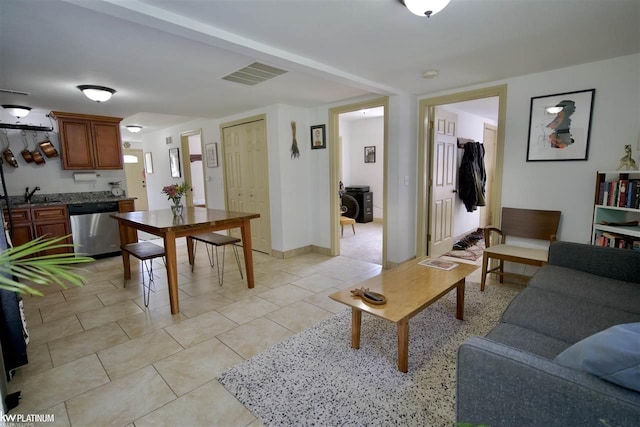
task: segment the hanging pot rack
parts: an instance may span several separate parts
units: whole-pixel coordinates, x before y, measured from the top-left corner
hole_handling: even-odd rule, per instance
[[[0,129],[9,129],[25,131],[30,130],[28,131],[45,132],[51,132],[54,130],[52,121],[49,115],[47,113],[46,117],[50,120],[50,127],[39,125],[38,126],[34,125],[17,123],[14,124],[10,123],[4,123],[0,122]]]

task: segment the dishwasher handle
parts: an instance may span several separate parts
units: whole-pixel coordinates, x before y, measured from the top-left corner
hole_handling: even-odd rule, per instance
[[[92,202],[88,203],[77,203],[68,205],[69,216],[78,215],[104,213],[117,212],[119,211],[117,202]]]

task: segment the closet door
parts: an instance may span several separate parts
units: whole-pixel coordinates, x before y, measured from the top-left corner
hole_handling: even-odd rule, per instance
[[[223,128],[223,135],[227,205],[228,210],[261,214],[260,218],[251,220],[252,242],[253,249],[267,253],[271,253],[268,172],[268,161],[265,120],[259,120]],[[231,234],[240,238],[239,230],[232,230]]]

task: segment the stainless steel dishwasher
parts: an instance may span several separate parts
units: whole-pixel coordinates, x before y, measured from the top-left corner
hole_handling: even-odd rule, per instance
[[[87,202],[68,205],[73,243],[81,246],[74,248],[74,252],[86,254],[96,257],[118,255],[120,254],[120,244],[118,223],[115,219],[110,217],[110,214],[118,212],[118,202]]]

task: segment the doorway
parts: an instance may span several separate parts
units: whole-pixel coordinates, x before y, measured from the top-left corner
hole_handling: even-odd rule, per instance
[[[494,169],[492,175],[489,200],[486,208],[488,212],[485,216],[499,224],[500,218],[502,171],[502,163],[504,148],[504,126],[506,114],[506,85],[502,85],[483,89],[421,100],[419,109],[420,123],[424,124],[419,130],[418,159],[419,157],[418,172],[420,178],[418,182],[418,216],[416,246],[416,256],[437,255],[442,249],[434,251],[433,246],[435,238],[432,233],[437,211],[434,207],[435,196],[432,190],[435,169],[433,160],[437,154],[437,137],[439,124],[436,120],[436,108],[451,104],[497,97],[498,103],[498,112],[497,127],[495,134],[496,145],[492,150]],[[453,237],[456,224],[455,209],[451,214],[451,226]],[[454,131],[456,138],[465,136],[459,134],[460,126]],[[444,133],[450,133],[445,121]]]
[[[148,210],[148,201],[146,185],[146,177],[143,156],[143,150],[139,149],[123,149],[125,180],[125,184],[127,192],[127,197],[131,197],[136,198],[135,203],[135,210]]]
[[[344,235],[354,242],[359,238],[358,229],[362,231],[360,238],[379,242],[375,262],[385,267],[387,261],[386,250],[387,233],[386,220],[387,157],[388,147],[388,97],[333,108],[329,110],[330,132],[330,141],[336,141],[329,144],[330,154],[330,183],[331,255],[342,255],[341,242],[345,242],[345,248],[349,244],[341,237],[339,183],[343,182],[346,187],[350,187],[356,199],[366,199],[370,197],[370,201],[362,201],[362,208],[368,216],[360,218],[360,222],[355,224],[356,233],[353,237],[350,226],[344,227]],[[362,241],[362,245],[366,247],[369,243]],[[373,262],[368,257],[365,261]]]
[[[200,129],[181,133],[182,163],[182,167],[184,178],[184,182],[188,182],[191,187],[191,191],[187,192],[185,199],[188,207],[198,206],[199,207],[206,207],[206,190],[204,176],[204,168],[202,160],[202,131]]]

